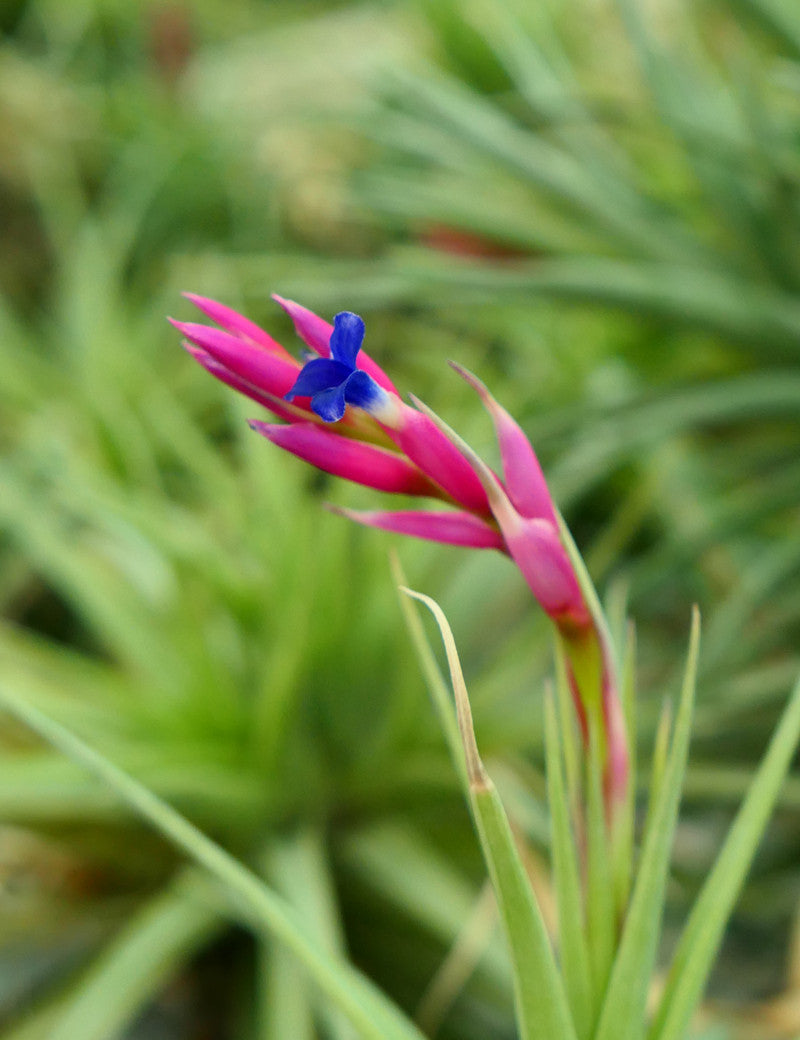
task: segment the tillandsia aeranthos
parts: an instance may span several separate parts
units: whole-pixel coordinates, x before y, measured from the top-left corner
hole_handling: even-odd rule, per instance
[[[498,475],[437,416],[415,398],[405,403],[382,368],[363,351],[364,323],[358,315],[344,310],[330,324],[295,302],[276,296],[312,356],[303,364],[246,317],[211,299],[185,294],[217,326],[175,321],[190,354],[219,380],[268,409],[280,422],[251,421],[252,428],[276,445],[324,471],[380,491],[431,500],[431,508],[337,512],[361,524],[442,543],[500,551],[512,559],[556,632],[558,706],[546,697],[545,726],[554,888],[558,907],[558,938],[549,936],[500,801],[477,753],[466,690],[452,635],[437,605],[414,592],[434,613],[444,638],[456,702],[458,727],[445,726],[457,757],[511,950],[520,1040],[682,1040],[714,958],[714,953],[800,735],[800,684],[796,689],[766,757],[681,938],[659,1007],[648,1023],[648,996],[656,958],[669,862],[689,744],[700,625],[695,617],[685,678],[674,722],[666,708],[656,744],[650,805],[635,871],[633,850],[635,745],[632,740],[632,696],[622,697],[615,654],[601,608],[580,557],[552,499],[535,452],[521,428],[476,377],[458,365],[451,366],[476,391],[494,423],[502,474]],[[632,667],[626,669],[626,695],[633,689]]]
[[[251,422],[253,429],[281,447],[324,471],[379,490],[438,500],[451,508],[392,511],[338,511],[361,524],[455,545],[496,549],[511,556],[539,603],[555,624],[564,652],[577,715],[585,741],[596,740],[604,762],[603,781],[607,818],[611,829],[628,795],[628,751],[614,660],[603,620],[565,545],[561,522],[534,450],[521,428],[476,377],[454,363],[453,368],[476,390],[493,420],[499,444],[503,475],[501,479],[436,416],[417,401],[405,403],[386,374],[362,349],[366,326],[353,312],[341,312],[331,325],[297,303],[275,296],[313,357],[302,365],[271,337],[240,314],[212,300],[188,293],[187,298],[220,327],[173,321],[186,338],[188,352],[213,375],[272,411],[283,423]]]

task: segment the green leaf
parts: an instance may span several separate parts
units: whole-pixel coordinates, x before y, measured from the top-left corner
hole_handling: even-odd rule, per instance
[[[629,770],[625,804],[620,810],[612,840],[614,855],[614,879],[617,911],[621,920],[624,916],[629,896],[633,863],[633,851],[636,807],[637,761],[636,694],[636,635],[634,626],[629,623],[622,665],[620,684],[621,699],[625,718],[629,753]]]
[[[643,1036],[647,995],[657,950],[668,869],[690,739],[699,645],[699,613],[694,610],[689,650],[673,738],[660,790],[647,823],[642,854],[628,912],[594,1040],[632,1040]]]
[[[566,987],[578,1037],[587,1037],[592,1024],[591,1017],[592,995],[578,855],[570,823],[570,808],[564,778],[561,750],[559,744],[559,727],[552,693],[548,693],[545,702],[545,727],[548,793],[551,823],[551,845],[554,879],[558,911],[560,956]]]
[[[424,834],[397,824],[378,823],[347,837],[345,842],[337,847],[337,854],[362,881],[377,891],[404,915],[415,921],[444,944],[451,944],[473,912],[480,895],[471,882],[455,867],[454,863],[432,847]],[[487,943],[481,955],[480,970],[504,998],[511,993],[511,972],[507,950],[498,930]]]
[[[634,191],[609,192],[605,183],[594,176],[584,159],[541,136],[531,134],[501,109],[456,80],[430,76],[425,79],[395,69],[393,75],[409,106],[420,112],[460,143],[467,142],[480,154],[489,158],[497,165],[512,172],[550,198],[580,215],[610,238],[646,255],[657,254],[685,256],[693,253],[692,242],[665,215]]]
[[[600,999],[605,992],[615,951],[616,930],[613,865],[603,793],[603,754],[600,744],[600,728],[602,721],[597,718],[589,723],[589,742],[586,773],[586,796],[587,928],[594,995]]]
[[[668,760],[672,722],[672,706],[670,700],[666,698],[661,711],[656,730],[651,762],[649,795],[646,821],[654,818],[656,804],[661,795]]]
[[[533,264],[518,263],[509,269],[417,253],[412,249],[398,250],[397,274],[405,271],[416,283],[420,293],[456,301],[479,302],[541,297],[557,300],[574,300],[614,307],[621,306],[635,314],[645,314],[712,331],[760,350],[769,348],[773,355],[795,361],[800,349],[800,309],[795,298],[786,293],[707,266],[589,256],[571,256],[540,260]],[[779,397],[790,396],[786,387]]]
[[[294,1040],[312,1040],[316,1037],[308,981],[297,961],[285,948],[270,942],[266,936],[259,941],[257,991],[256,997],[257,1023],[255,1034],[259,1040],[285,1040],[288,1036]]]
[[[800,58],[800,18],[794,5],[776,0],[739,0],[747,8],[790,47],[794,51],[795,57]]]
[[[125,1028],[167,982],[183,960],[211,937],[223,924],[218,895],[206,878],[187,871],[176,879],[168,888],[143,906],[103,952],[64,1003],[48,1034],[48,1040],[109,1040],[120,1035]]]
[[[560,750],[563,757],[567,797],[573,826],[582,826],[582,786],[583,740],[578,727],[572,692],[570,688],[565,653],[556,635],[554,648],[555,682],[558,711]]]
[[[409,601],[407,596],[400,595],[400,604],[404,619],[429,692],[433,702],[454,764],[459,774],[462,784],[467,784],[463,749],[454,707],[445,681],[440,670],[434,653],[427,639],[417,611]],[[398,588],[402,590],[406,585],[405,577],[397,553],[390,553],[390,563],[393,577]]]
[[[583,699],[587,713],[589,738],[586,759],[587,926],[594,993],[599,998],[605,992],[615,948],[616,930],[615,899],[616,887],[614,850],[607,826],[605,802],[603,794],[603,774],[605,751],[602,743],[606,728],[597,690],[597,700]],[[560,535],[594,622],[597,643],[604,647],[610,661],[614,658],[613,645],[606,617],[583,559],[561,514],[556,511]]]
[[[486,881],[475,904],[462,922],[455,941],[437,971],[431,979],[418,1005],[416,1019],[427,1034],[435,1035],[476,967],[488,942],[497,930],[497,908],[496,901],[490,882]]]
[[[798,682],[747,794],[715,863],[696,901],[676,950],[657,1016],[649,1035],[650,1040],[681,1040],[707,980],[727,921],[745,878],[788,769],[800,735],[800,682]]]
[[[441,633],[449,665],[466,764],[468,795],[486,864],[490,875],[511,951],[514,975],[517,1012],[521,1040],[578,1040],[563,984],[540,908],[518,851],[507,816],[493,783],[486,773],[477,748],[467,692],[453,635],[443,611],[433,599],[405,588],[409,595],[423,603],[433,614]]]
[[[422,1040],[422,1034],[406,1016],[364,976],[349,964],[321,951],[297,922],[291,909],[253,873],[157,796],[62,726],[32,706],[16,699],[6,691],[0,691],[0,704],[60,751],[79,762],[118,794],[127,804],[221,883],[226,894],[247,916],[258,931],[266,931],[291,950],[327,999],[347,1016],[365,1040]]]
[[[276,890],[294,907],[308,934],[318,948],[334,956],[344,957],[346,953],[344,932],[323,834],[316,828],[309,827],[274,844],[269,850],[267,876]],[[338,1010],[323,1004],[317,1017],[323,1020],[331,1040],[352,1040],[354,1034],[351,1026]],[[303,1035],[289,1031],[280,1031],[277,1027],[273,1030],[276,1040]],[[293,974],[297,977],[297,964],[292,962]],[[303,986],[308,989],[307,981],[301,977]]]
[[[537,1040],[543,1036],[557,1040],[578,1040],[564,988],[538,903],[518,852],[508,819],[494,785],[488,778],[482,786],[473,786],[471,798],[484,858],[488,868],[511,949],[515,978],[521,1040]]]

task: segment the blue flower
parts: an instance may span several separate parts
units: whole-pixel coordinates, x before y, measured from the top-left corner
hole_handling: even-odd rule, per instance
[[[367,372],[356,368],[356,358],[363,343],[365,328],[362,318],[351,312],[341,312],[334,317],[334,327],[330,340],[330,358],[314,358],[303,367],[295,383],[284,398],[289,401],[298,396],[311,396],[311,410],[326,422],[331,423],[342,419],[347,403],[370,412],[379,412],[387,405],[388,395]]]

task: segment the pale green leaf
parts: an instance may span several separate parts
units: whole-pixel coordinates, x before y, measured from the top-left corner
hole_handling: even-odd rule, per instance
[[[725,926],[745,878],[788,769],[800,735],[800,682],[798,682],[747,794],[714,865],[696,901],[677,948],[657,1017],[649,1035],[652,1040],[679,1040],[683,1037],[691,1016],[700,998],[719,946]]]
[[[420,593],[404,590],[424,604],[433,614],[441,633],[449,665],[465,757],[469,799],[485,860],[492,882],[511,951],[519,1027],[521,1040],[537,1040],[543,1036],[557,1040],[577,1040],[574,1026],[563,983],[537,899],[525,870],[505,811],[493,783],[486,773],[478,753],[467,692],[453,635],[443,611],[434,600]]]
[[[255,929],[268,932],[292,952],[328,1000],[347,1016],[365,1040],[421,1040],[421,1032],[369,980],[349,964],[321,951],[297,922],[291,909],[254,874],[161,799],[63,727],[36,709],[3,691],[0,695],[0,704],[59,750],[79,762],[116,792],[127,804],[221,883],[226,894],[251,921]]]
[[[125,1028],[167,983],[186,957],[211,938],[224,922],[217,894],[206,878],[198,876],[192,871],[179,876],[174,883],[141,908],[101,954],[64,1003],[48,1035],[48,1040],[110,1040],[121,1035]]]
[[[699,645],[699,613],[694,610],[690,645],[673,738],[660,791],[647,824],[643,848],[629,908],[594,1040],[634,1040],[644,1035],[646,1001],[657,950],[672,841],[677,819],[680,795],[689,747]]]
[[[565,784],[559,744],[559,729],[552,694],[545,698],[545,724],[548,794],[551,824],[551,848],[556,896],[558,909],[560,960],[578,1038],[588,1037],[591,1024],[592,995],[580,873],[575,837],[570,826],[570,808]]]

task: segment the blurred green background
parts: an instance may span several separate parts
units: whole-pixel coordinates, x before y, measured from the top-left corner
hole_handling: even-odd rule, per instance
[[[475,398],[444,364],[452,356],[479,374],[528,431],[613,617],[635,616],[640,642],[640,730],[647,749],[662,695],[673,692],[694,601],[705,615],[699,714],[670,898],[668,931],[695,893],[800,664],[800,12],[794,0],[374,0],[370,2],[7,0],[0,4],[0,682],[64,722],[183,811],[294,902],[323,946],[343,948],[434,1036],[510,1040],[514,1035],[506,957],[481,898],[482,872],[472,833],[398,606],[386,554],[394,543],[411,584],[439,598],[462,650],[481,745],[530,850],[532,872],[547,897],[539,695],[551,662],[548,630],[513,567],[498,556],[414,543],[355,528],[321,510],[323,501],[365,507],[379,496],[312,473],[249,432],[244,419],[257,411],[192,364],[164,317],[192,317],[180,290],[200,292],[242,309],[294,350],[299,344],[270,292],[294,298],[327,317],[350,308],[366,317],[369,349],[404,391],[414,391],[491,459],[494,435]],[[308,1040],[351,1035],[321,1004],[284,954],[229,921],[213,889],[81,770],[6,721],[0,768],[0,1030],[7,1040]],[[791,779],[724,946],[699,1037],[796,1037],[800,955],[792,926],[800,891],[800,777]]]

